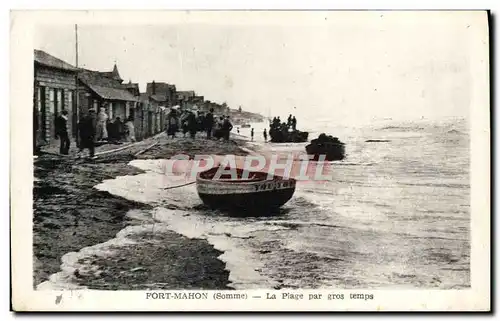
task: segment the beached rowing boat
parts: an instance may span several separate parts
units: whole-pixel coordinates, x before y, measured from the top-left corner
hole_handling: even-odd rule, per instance
[[[231,174],[216,175],[220,167],[215,167],[199,174],[196,181],[198,195],[205,204],[212,208],[223,209],[241,209],[253,212],[258,211],[265,211],[279,208],[291,199],[295,190],[296,182],[294,178],[286,179],[280,176],[275,176],[271,179],[267,179],[268,174],[264,172],[248,172],[247,177],[243,177],[244,171],[241,169],[235,169],[236,176],[231,177]],[[230,169],[226,168],[225,173]]]

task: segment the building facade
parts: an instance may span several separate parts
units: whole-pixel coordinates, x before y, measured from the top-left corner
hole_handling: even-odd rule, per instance
[[[177,91],[176,95],[178,103],[183,109],[192,107],[194,104],[194,98],[196,95],[194,91]]]
[[[55,136],[55,118],[64,110],[68,111],[68,122],[69,132],[71,136],[76,137],[77,131],[78,112],[75,102],[75,94],[77,69],[73,66],[41,50],[34,50],[34,107],[33,111],[34,115],[33,120],[34,124],[33,139],[39,147],[46,145],[51,145],[59,143]]]
[[[139,102],[139,96],[135,96],[133,91],[128,84],[122,84],[122,80],[119,75],[115,64],[112,72],[102,72],[83,69],[79,71],[78,80],[79,78],[79,98],[80,112],[85,115],[91,108],[98,112],[103,108],[111,121],[119,117],[124,122],[129,116],[135,118],[135,111]]]
[[[152,81],[151,83],[147,83],[146,88],[146,93],[150,100],[154,101],[158,106],[169,107],[175,106],[177,103],[176,86],[174,85],[162,82],[158,82]]]
[[[33,136],[35,150],[42,146],[59,144],[59,140],[55,136],[55,118],[64,110],[68,111],[68,129],[74,139],[78,137],[78,121],[92,109],[98,112],[104,109],[110,122],[119,117],[124,122],[130,117],[134,120],[136,139],[141,140],[165,130],[166,117],[171,107],[179,105],[183,109],[197,106],[201,112],[214,108],[216,113],[222,113],[225,106],[205,100],[203,96],[196,95],[195,91],[177,91],[175,85],[153,81],[147,84],[145,93],[140,93],[139,84],[130,82],[124,84],[115,63],[112,71],[106,72],[77,68],[68,63],[41,50],[34,50],[34,57]]]

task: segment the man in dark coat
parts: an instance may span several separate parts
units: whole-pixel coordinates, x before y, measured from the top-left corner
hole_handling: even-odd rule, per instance
[[[106,127],[108,135],[108,141],[112,143],[118,142],[117,141],[115,126],[115,123],[108,119],[106,122]]]
[[[276,117],[274,117],[271,124],[272,127],[276,127],[277,122],[278,122]]]
[[[197,130],[200,131],[205,131],[205,116],[203,112],[199,112],[199,114],[197,120],[197,126],[198,124]]]
[[[291,120],[292,128],[295,132],[296,129],[297,121],[294,115]]]
[[[214,110],[212,107],[205,117],[205,129],[207,132],[207,139],[211,139],[212,132],[214,123],[214,118],[213,114]]]
[[[90,157],[94,157],[95,149],[94,141],[96,130],[96,124],[97,120],[96,117],[95,110],[91,109],[88,115],[82,118],[79,124],[79,131],[80,141],[79,152],[81,152],[85,149],[89,149]]]
[[[38,131],[39,127],[38,120],[38,112],[37,108],[34,108],[33,113],[33,155],[37,155],[39,153],[38,138]]]
[[[125,131],[124,124],[121,119],[120,117],[116,117],[114,124],[114,127],[116,138],[119,142],[120,141],[125,138]]]
[[[188,130],[190,134],[190,137],[194,139],[196,134],[198,125],[197,120],[195,114],[191,111],[189,111],[189,113],[187,117],[187,124]]]
[[[223,136],[225,140],[229,140],[230,135],[230,131],[233,129],[233,126],[230,121],[230,117],[228,116],[227,115],[223,121],[222,129],[223,133]]]
[[[59,138],[60,142],[60,154],[65,155],[69,155],[70,141],[68,133],[68,112],[65,110],[63,110],[60,115],[56,117],[55,124],[55,132],[56,138]]]
[[[172,109],[170,113],[168,114],[167,119],[167,123],[166,127],[167,131],[167,136],[170,137],[174,138],[178,130],[179,124],[179,117],[178,119],[177,113],[175,109]]]

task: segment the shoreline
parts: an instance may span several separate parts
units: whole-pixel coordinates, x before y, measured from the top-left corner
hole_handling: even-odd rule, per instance
[[[34,163],[35,177],[33,192],[34,207],[33,226],[34,273],[33,277],[34,287],[47,280],[53,274],[61,271],[61,258],[67,253],[79,251],[83,248],[100,244],[116,237],[117,233],[135,223],[125,215],[131,210],[150,210],[151,206],[122,198],[93,188],[104,180],[126,175],[135,175],[145,172],[127,164],[134,159],[163,159],[182,153],[192,156],[196,154],[225,154],[246,155],[244,140],[236,139],[224,143],[203,138],[201,133],[194,141],[189,138],[168,139],[165,135],[144,140],[128,149],[104,155],[94,160],[87,161],[51,155],[40,156]],[[92,289],[105,289],[98,279],[105,279],[109,284],[108,289],[138,289],[132,285],[134,280],[158,285],[158,289],[174,288],[229,289],[229,272],[225,270],[225,264],[218,258],[222,253],[204,240],[187,238],[174,232],[163,235],[148,236],[156,242],[153,246],[158,256],[152,257],[144,246],[128,247],[120,249],[125,257],[109,259],[97,258],[94,263],[103,267],[103,271],[96,277],[80,275],[77,271],[73,282],[80,284],[84,283]],[[156,268],[143,268],[128,273],[126,268],[135,267],[153,259],[156,265],[163,267],[170,266],[176,267],[162,273]],[[134,156],[156,141],[158,144],[138,155]],[[200,278],[193,277],[197,275],[204,276]]]

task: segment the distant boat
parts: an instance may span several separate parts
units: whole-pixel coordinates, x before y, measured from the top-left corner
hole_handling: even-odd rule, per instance
[[[242,124],[241,127],[244,128],[249,128],[252,126],[249,124]]]
[[[268,180],[267,178],[268,174],[264,172],[249,172],[248,179],[242,178],[243,173],[243,169],[236,168],[237,178],[232,179],[230,174],[225,174],[218,178],[214,178],[220,167],[215,167],[199,174],[196,181],[198,195],[205,204],[214,209],[239,210],[257,211],[277,209],[290,200],[294,193],[296,184],[296,180],[292,178],[286,179],[277,175]]]
[[[320,156],[324,156],[326,161],[331,161],[340,160],[344,159],[345,155],[345,144],[338,139],[337,137],[333,137],[329,135],[324,134],[320,134],[318,138],[312,140],[310,144],[306,146],[306,150],[307,154],[312,155],[315,161],[319,160]]]
[[[271,138],[271,142],[276,143],[300,143],[307,142],[309,133],[308,132],[304,132],[297,130],[290,131],[288,130],[280,130],[272,128],[269,131],[269,133]]]

